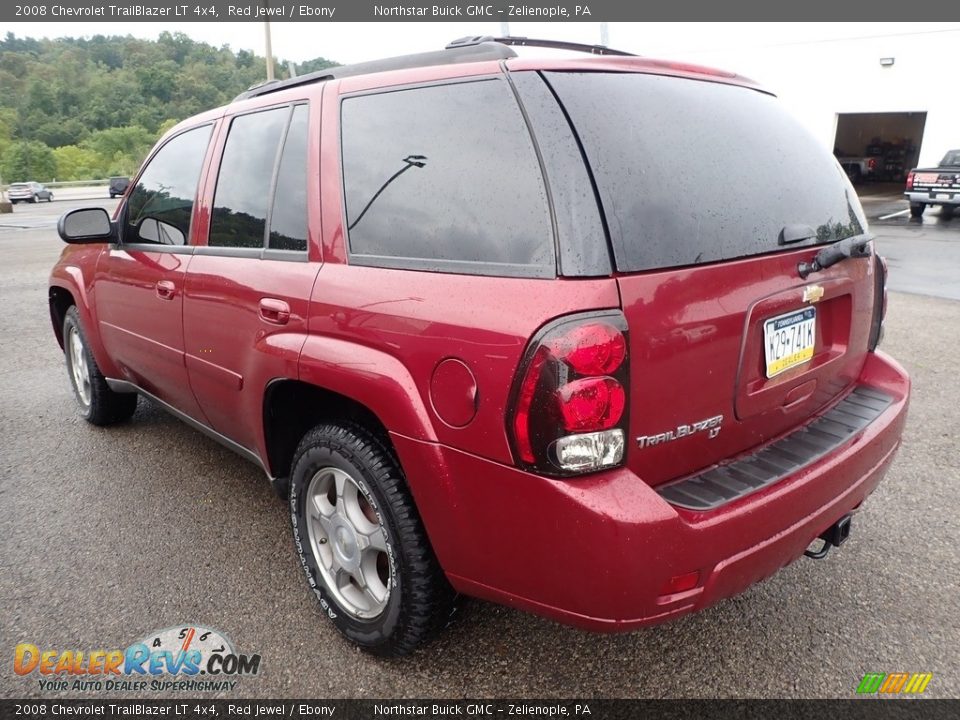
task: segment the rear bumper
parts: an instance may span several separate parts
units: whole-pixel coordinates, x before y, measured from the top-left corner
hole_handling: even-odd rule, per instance
[[[910,385],[906,373],[892,360],[880,353],[869,355],[858,382],[893,396],[894,402],[857,436],[830,453],[765,489],[709,511],[692,511],[668,504],[660,495],[625,468],[575,481],[558,481],[534,475],[449,448],[394,435],[394,441],[435,550],[451,582],[461,592],[530,611],[591,630],[618,631],[660,622],[703,608],[742,591],[802,555],[809,544],[838,519],[857,509],[882,479],[899,446],[908,406]],[[700,583],[689,591],[666,595],[660,594],[671,578],[698,571]]]
[[[904,193],[905,196],[911,203],[960,205],[960,190],[948,190],[935,190],[909,191]]]

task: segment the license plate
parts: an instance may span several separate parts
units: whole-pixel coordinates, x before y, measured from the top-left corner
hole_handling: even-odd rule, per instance
[[[813,358],[816,333],[816,308],[809,307],[769,319],[764,322],[764,340],[766,367],[766,377],[771,378]]]

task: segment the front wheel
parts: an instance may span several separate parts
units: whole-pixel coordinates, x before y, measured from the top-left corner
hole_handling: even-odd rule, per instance
[[[136,409],[138,396],[134,393],[117,393],[111,390],[94,359],[79,321],[79,313],[74,305],[66,311],[63,327],[63,340],[68,372],[77,402],[83,418],[94,425],[103,426],[127,420],[133,415]]]
[[[435,557],[395,456],[380,438],[358,425],[323,424],[310,431],[302,440],[294,458],[290,496],[291,521],[297,551],[308,582],[328,617],[342,634],[367,651],[380,656],[406,656],[444,627],[455,606],[455,596]]]
[[[921,217],[925,209],[926,203],[912,202],[910,204],[910,213],[912,217]]]

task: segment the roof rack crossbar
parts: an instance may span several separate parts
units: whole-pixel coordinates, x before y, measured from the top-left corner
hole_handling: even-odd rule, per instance
[[[531,38],[520,36],[506,36],[502,37],[484,36],[469,36],[452,41],[445,47],[449,49],[465,47],[486,42],[494,42],[510,46],[523,46],[578,51],[598,55],[606,55],[635,57],[635,54],[624,51],[613,49],[603,45],[599,45]]]

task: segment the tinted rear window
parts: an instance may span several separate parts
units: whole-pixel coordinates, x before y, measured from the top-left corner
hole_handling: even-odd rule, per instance
[[[544,74],[565,107],[581,139],[599,191],[619,271],[633,271],[695,264],[760,254],[785,249],[778,243],[784,226],[807,225],[815,237],[788,247],[828,242],[863,233],[866,224],[856,196],[832,155],[783,109],[777,99],[757,91],[723,84],[644,74],[550,73]]]

